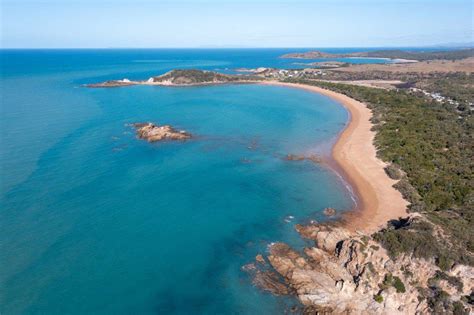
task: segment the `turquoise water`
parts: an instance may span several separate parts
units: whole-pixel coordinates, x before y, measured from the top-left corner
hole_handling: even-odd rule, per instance
[[[251,279],[240,269],[273,241],[284,241],[300,248],[305,244],[294,231],[294,224],[311,220],[326,220],[321,211],[326,207],[349,209],[352,205],[350,193],[335,173],[326,167],[307,162],[288,162],[282,158],[287,154],[326,153],[348,119],[348,114],[340,105],[323,96],[302,90],[260,85],[230,85],[183,88],[141,86],[113,89],[85,89],[80,84],[111,78],[144,78],[176,68],[191,67],[203,69],[253,67],[260,61],[263,66],[281,66],[281,60],[276,57],[286,50],[239,51],[202,52],[186,51],[2,51],[1,106],[1,165],[0,260],[1,314],[279,314],[296,301],[267,294],[252,286]],[[195,134],[196,138],[188,142],[151,144],[136,139],[133,130],[126,124],[146,121],[173,125]]]

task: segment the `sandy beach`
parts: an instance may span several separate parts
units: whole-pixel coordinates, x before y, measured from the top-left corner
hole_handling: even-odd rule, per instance
[[[384,171],[385,163],[376,157],[376,149],[373,142],[376,133],[371,130],[372,125],[370,121],[373,113],[364,104],[344,95],[318,87],[299,84],[276,82],[266,82],[261,84],[284,86],[303,89],[325,95],[342,104],[350,112],[350,119],[333,148],[333,157],[337,165],[338,170],[352,187],[358,199],[356,208],[346,213],[342,221],[349,229],[366,233],[373,233],[386,225],[387,221],[401,217],[406,215],[407,201],[403,199],[401,193],[392,187],[397,181],[390,179]]]

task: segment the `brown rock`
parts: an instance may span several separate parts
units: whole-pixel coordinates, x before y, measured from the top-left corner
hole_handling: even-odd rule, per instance
[[[264,257],[260,254],[258,254],[255,259],[256,259],[257,262],[261,264],[265,264],[266,263]]]
[[[325,208],[323,212],[326,216],[335,216],[336,214],[336,210],[332,208]]]
[[[418,286],[427,288],[428,279],[432,278],[439,269],[433,262],[404,255],[392,259],[383,248],[368,235],[356,234],[334,224],[323,224],[321,225],[297,226],[298,231],[305,237],[315,240],[317,246],[304,249],[304,253],[299,253],[281,242],[271,245],[268,260],[276,275],[271,273],[259,274],[256,282],[265,285],[270,292],[285,292],[283,288],[286,287],[289,293],[295,294],[303,305],[307,314],[430,314],[426,300],[419,300]],[[459,266],[446,273],[450,275],[460,277],[465,289],[462,293],[450,288],[440,280],[440,285],[446,286],[455,302],[464,294],[468,294],[473,285],[473,268],[468,266]],[[393,286],[381,287],[387,274],[398,277],[404,284],[406,292],[397,292]],[[374,300],[375,295],[383,296],[383,304]]]
[[[285,160],[290,161],[302,161],[306,159],[304,155],[300,155],[288,154],[285,158]]]
[[[258,270],[255,274],[253,282],[256,286],[264,290],[276,295],[288,295],[292,293],[292,290],[285,283],[280,280],[280,276],[276,273],[272,271],[264,271]]]
[[[125,79],[123,80],[112,80],[99,83],[89,84],[85,85],[86,87],[93,88],[104,88],[121,87],[126,86],[135,85],[136,83]]]
[[[290,161],[301,161],[308,160],[314,163],[321,163],[322,161],[322,159],[318,156],[314,154],[309,156],[301,155],[289,154],[285,156],[285,160]]]
[[[150,142],[153,142],[167,140],[189,140],[192,136],[191,134],[185,131],[179,131],[168,125],[159,126],[152,123],[137,123],[133,125],[135,126],[138,138],[146,140]]]

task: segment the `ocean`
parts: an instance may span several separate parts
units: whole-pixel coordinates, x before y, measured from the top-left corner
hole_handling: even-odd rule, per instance
[[[143,79],[174,69],[199,69],[233,72],[237,68],[275,67],[299,69],[301,61],[277,58],[292,49],[109,50],[1,50],[0,183],[0,314],[277,314],[298,303],[293,298],[273,296],[256,288],[242,266],[252,262],[258,253],[266,254],[269,243],[283,241],[301,250],[307,243],[297,235],[293,225],[311,220],[324,221],[323,208],[330,207],[343,211],[353,208],[352,197],[344,182],[329,167],[306,161],[286,161],[286,154],[329,154],[332,145],[348,120],[348,113],[341,105],[324,96],[290,88],[256,85],[233,85],[190,87],[164,87],[142,86],[106,89],[87,89],[81,85],[112,79]],[[137,139],[129,123],[148,122],[169,124],[191,132],[195,137],[188,142],[149,143]],[[384,62],[376,59],[357,59],[356,62]],[[327,52],[344,52],[353,50],[334,49]]]

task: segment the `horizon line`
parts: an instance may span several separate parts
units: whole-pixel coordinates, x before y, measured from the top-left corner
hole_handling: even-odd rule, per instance
[[[445,49],[454,48],[474,48],[474,43],[460,43],[455,45],[443,44],[437,44],[414,46],[410,45],[404,46],[400,45],[394,46],[325,46],[275,46],[270,47],[248,46],[243,46],[215,47],[211,46],[189,47],[174,46],[162,47],[0,47],[0,50],[73,50],[107,50],[144,49],[142,50],[151,49],[203,49],[201,50],[210,49],[214,49],[216,50],[221,49],[225,50],[226,49],[326,49],[351,48],[355,49],[372,48],[387,48],[391,49],[400,48],[447,48]]]

